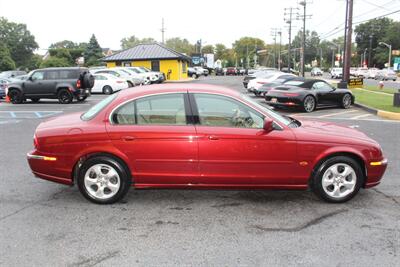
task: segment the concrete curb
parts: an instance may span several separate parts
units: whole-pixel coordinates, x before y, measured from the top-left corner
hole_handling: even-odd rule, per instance
[[[354,103],[354,106],[358,107],[366,111],[383,118],[394,120],[400,120],[400,113],[398,113],[386,111],[381,110],[370,107],[359,103]]]

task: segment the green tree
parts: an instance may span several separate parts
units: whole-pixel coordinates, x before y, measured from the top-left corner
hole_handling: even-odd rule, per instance
[[[170,48],[178,52],[183,53],[189,55],[195,52],[194,45],[190,43],[187,39],[182,39],[178,37],[174,37],[176,38],[171,38],[167,40],[166,41],[165,46],[166,44],[166,47]]]
[[[218,59],[222,60],[226,58],[227,56],[227,50],[228,50],[226,46],[223,44],[218,43],[218,44],[215,45],[215,58]]]
[[[307,30],[306,29],[305,54],[305,64],[309,64],[314,60],[318,60],[320,51],[319,52],[320,43],[320,39],[317,32],[313,31],[311,32]],[[303,32],[299,30],[297,34],[294,38],[292,43],[292,47],[295,48],[301,48],[302,41],[303,37]],[[296,55],[296,61],[299,62],[300,60],[300,54],[297,50]]]
[[[257,55],[257,51],[260,50],[264,50],[266,47],[264,41],[258,38],[248,37],[243,37],[238,40],[235,41],[232,46],[235,53],[234,54],[235,66],[236,64],[236,60],[240,66],[240,62],[242,58],[243,59],[243,63],[245,66],[250,65],[254,65],[254,56]]]
[[[85,60],[85,65],[89,66],[93,66],[101,64],[100,63],[99,59],[103,57],[102,49],[99,44],[94,34],[92,34],[92,35],[89,42],[84,54]]]
[[[32,70],[40,68],[41,64],[43,60],[42,56],[40,55],[34,54],[31,58],[29,62],[26,66],[26,67],[28,70]]]
[[[45,60],[44,59],[40,65],[40,68],[57,67],[69,67],[70,65],[70,64],[66,58],[62,58],[54,57],[51,56]]]
[[[71,55],[69,49],[63,48],[57,48],[55,49],[49,49],[48,51],[51,57],[59,58],[63,58],[64,59],[68,62],[70,66],[74,65],[75,61],[75,60]]]
[[[205,54],[214,54],[215,52],[215,47],[212,45],[206,45],[202,47],[202,53]]]
[[[7,47],[11,56],[17,67],[22,67],[26,66],[29,62],[33,54],[33,51],[38,48],[38,44],[35,41],[34,37],[27,28],[25,24],[22,24],[11,22],[4,18],[0,16],[0,43],[4,43]]]
[[[64,40],[62,41],[61,41],[54,43],[49,46],[49,49],[57,49],[61,48],[70,49],[78,48],[78,44],[77,44],[72,41],[68,40]]]
[[[379,42],[384,42],[388,43],[392,45],[393,49],[400,48],[400,37],[399,33],[400,29],[400,22],[395,22],[391,19],[387,18],[379,18],[360,24],[355,27],[355,40],[357,44],[357,54],[361,55],[367,48],[367,59],[370,52],[371,52],[371,62],[368,64],[371,66],[383,67],[388,60],[388,52],[387,48],[379,45]],[[370,42],[371,40],[372,47],[371,51],[369,51]]]
[[[10,52],[6,45],[4,43],[0,42],[0,71],[3,71],[15,69],[15,63],[11,57]]]
[[[149,37],[141,39],[137,37],[134,35],[132,35],[132,36],[121,39],[121,47],[122,49],[126,49],[131,48],[139,44],[149,43],[153,43],[156,42],[153,38]]]

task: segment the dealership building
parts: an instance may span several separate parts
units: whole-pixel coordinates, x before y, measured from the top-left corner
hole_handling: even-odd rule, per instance
[[[167,80],[179,80],[188,78],[187,69],[190,61],[190,57],[166,47],[164,45],[157,43],[153,43],[149,44],[140,44],[112,55],[103,58],[102,61],[106,63],[108,68],[119,66],[132,66],[145,67],[154,71],[160,71],[164,73]]]

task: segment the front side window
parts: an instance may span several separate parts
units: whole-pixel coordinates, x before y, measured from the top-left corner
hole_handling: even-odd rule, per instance
[[[31,77],[32,77],[32,80],[43,80],[44,78],[44,72],[42,71],[36,71],[38,72],[34,72]]]
[[[127,103],[122,106],[115,111],[112,116],[112,120],[113,124],[126,125],[185,125],[187,124],[184,100],[184,94],[165,94],[161,95],[151,96],[141,98]]]
[[[198,109],[200,124],[204,126],[232,127],[243,128],[256,128],[260,129],[263,128],[264,116],[256,111],[240,102],[230,98],[218,95],[202,94],[194,94],[195,99]]]
[[[315,82],[312,87],[312,89],[319,91],[323,91],[323,92],[332,90],[332,89],[329,85],[324,82]]]

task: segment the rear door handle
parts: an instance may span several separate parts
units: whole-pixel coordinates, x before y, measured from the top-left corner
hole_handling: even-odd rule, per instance
[[[211,135],[207,137],[209,138],[207,139],[212,140],[219,140],[219,137],[214,135]]]
[[[124,136],[121,138],[125,141],[131,141],[135,140],[135,137],[131,136]]]

